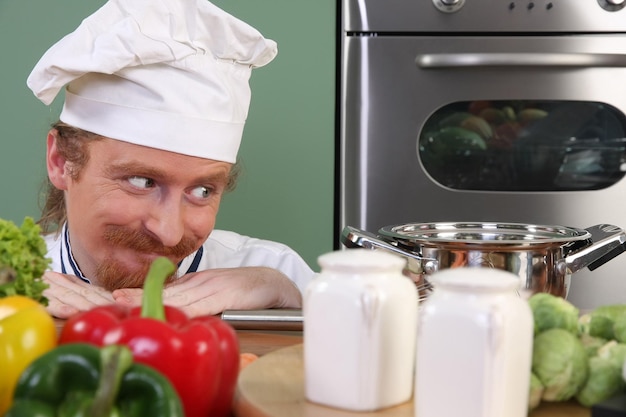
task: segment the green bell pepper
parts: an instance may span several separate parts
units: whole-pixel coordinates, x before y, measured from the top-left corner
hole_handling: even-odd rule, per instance
[[[21,373],[15,390],[13,404],[4,417],[116,417],[120,416],[183,417],[182,405],[176,392],[167,378],[151,367],[133,362],[132,352],[125,346],[113,345],[102,348],[82,343],[73,343],[58,347],[39,357]]]

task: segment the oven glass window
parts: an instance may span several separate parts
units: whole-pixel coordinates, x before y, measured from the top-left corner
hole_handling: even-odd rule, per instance
[[[419,136],[418,153],[423,167],[433,180],[445,187],[460,190],[501,191],[576,191],[604,189],[624,178],[626,167],[626,116],[614,107],[603,103],[575,101],[472,101],[452,103],[437,110],[425,123]]]

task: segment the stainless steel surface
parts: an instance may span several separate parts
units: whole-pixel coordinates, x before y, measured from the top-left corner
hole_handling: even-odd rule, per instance
[[[574,241],[588,241],[592,235],[588,230],[563,226],[489,222],[447,222],[445,223],[413,223],[383,227],[380,231],[382,235],[389,238],[422,242],[427,243],[456,243],[465,245],[472,244],[478,244],[482,246],[497,245],[527,246],[554,243],[561,244]]]
[[[513,67],[588,68],[613,67],[626,67],[626,55],[622,54],[570,53],[488,53],[424,54],[416,56],[416,64],[421,68],[452,68],[475,67]]]
[[[568,271],[572,272],[576,272],[586,267],[591,271],[593,271],[624,252],[626,249],[626,236],[622,230],[616,226],[604,224],[588,228],[592,236],[591,240],[593,244],[575,252],[567,255],[566,260]]]
[[[586,267],[594,269],[626,251],[626,233],[619,227],[605,224],[593,226],[585,230],[560,226],[533,225],[527,224],[464,222],[460,223],[415,223],[384,227],[379,231],[380,236],[347,226],[342,233],[342,242],[348,247],[384,250],[405,256],[409,261],[407,268],[410,276],[419,284],[428,284],[427,275],[441,269],[465,267],[486,267],[505,270],[516,274],[524,284],[524,288],[533,292],[547,292],[564,297],[568,295],[571,275]],[[435,269],[425,271],[425,262],[438,265]]]
[[[377,235],[348,226],[343,229],[341,236],[341,241],[346,247],[353,248],[378,249],[382,249],[400,256],[407,258],[407,269],[413,274],[419,275],[424,274],[429,274],[435,272],[438,268],[438,261],[435,259],[429,259],[396,246],[387,241],[380,239]]]
[[[582,71],[559,69],[538,72],[514,67],[504,71],[494,68],[477,71],[419,70],[414,63],[415,56],[443,50],[455,53],[467,50],[493,52],[513,49],[560,52],[620,51],[626,56],[626,38],[585,36],[551,38],[521,37],[421,37],[397,36],[364,38],[352,37],[345,39],[346,62],[351,71],[349,76],[345,74],[343,98],[342,180],[340,228],[351,225],[364,230],[377,230],[384,225],[415,221],[448,221],[455,218],[470,218],[478,220],[548,224],[596,224],[606,221],[618,225],[626,223],[626,217],[618,202],[626,196],[626,180],[600,192],[556,193],[506,193],[463,191],[447,189],[436,183],[425,173],[417,157],[417,139],[423,123],[437,109],[449,103],[474,97],[506,100],[537,99],[586,100],[608,103],[626,112],[626,89],[611,81],[626,78],[626,68],[595,68]]]
[[[447,5],[440,1],[366,0],[343,0],[341,43],[339,214],[336,236],[347,226],[374,232],[386,225],[418,221],[444,222],[460,218],[487,221],[544,224],[602,224],[626,225],[626,181],[622,180],[607,188],[587,191],[530,192],[463,190],[447,188],[437,183],[425,169],[418,156],[418,139],[426,120],[441,107],[460,101],[483,100],[555,100],[605,103],[626,114],[626,86],[616,80],[626,79],[626,9],[600,1],[523,1],[469,0]],[[577,273],[568,297],[580,308],[589,309],[601,304],[626,301],[625,258],[621,257],[592,273],[585,270]]]
[[[518,32],[527,33],[531,32],[554,33],[624,32],[624,23],[626,19],[626,9],[622,8],[625,4],[610,4],[616,1],[578,0],[541,0],[529,1],[507,0],[464,0],[452,5],[446,5],[440,0],[428,1],[384,0],[343,0],[344,25],[343,29],[348,32],[413,32],[417,33],[432,32],[446,33],[465,32],[501,32],[505,33]]]
[[[221,319],[232,325],[235,329],[242,330],[272,330],[299,331],[303,329],[303,318],[302,311],[298,309],[263,309],[261,310],[227,310],[222,313]]]

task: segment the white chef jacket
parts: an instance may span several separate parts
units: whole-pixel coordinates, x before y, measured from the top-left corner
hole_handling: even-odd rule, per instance
[[[219,230],[213,230],[210,236],[199,249],[181,261],[176,275],[181,276],[188,273],[217,268],[229,268],[259,266],[269,267],[279,270],[292,280],[302,293],[314,275],[313,271],[299,255],[286,245],[272,241],[259,239],[241,235],[234,232]],[[53,271],[77,276],[86,282],[90,281],[80,270],[72,255],[68,229],[66,223],[59,234],[54,233],[44,236],[48,248],[47,257],[52,260],[50,267]]]

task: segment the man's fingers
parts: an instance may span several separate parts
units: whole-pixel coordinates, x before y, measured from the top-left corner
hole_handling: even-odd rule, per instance
[[[43,294],[48,300],[47,310],[52,316],[60,318],[67,318],[76,313],[87,310],[99,305],[109,304],[113,302],[113,298],[110,293],[103,289],[86,283],[75,277],[48,271],[43,275],[42,280],[49,286],[44,290]]]

